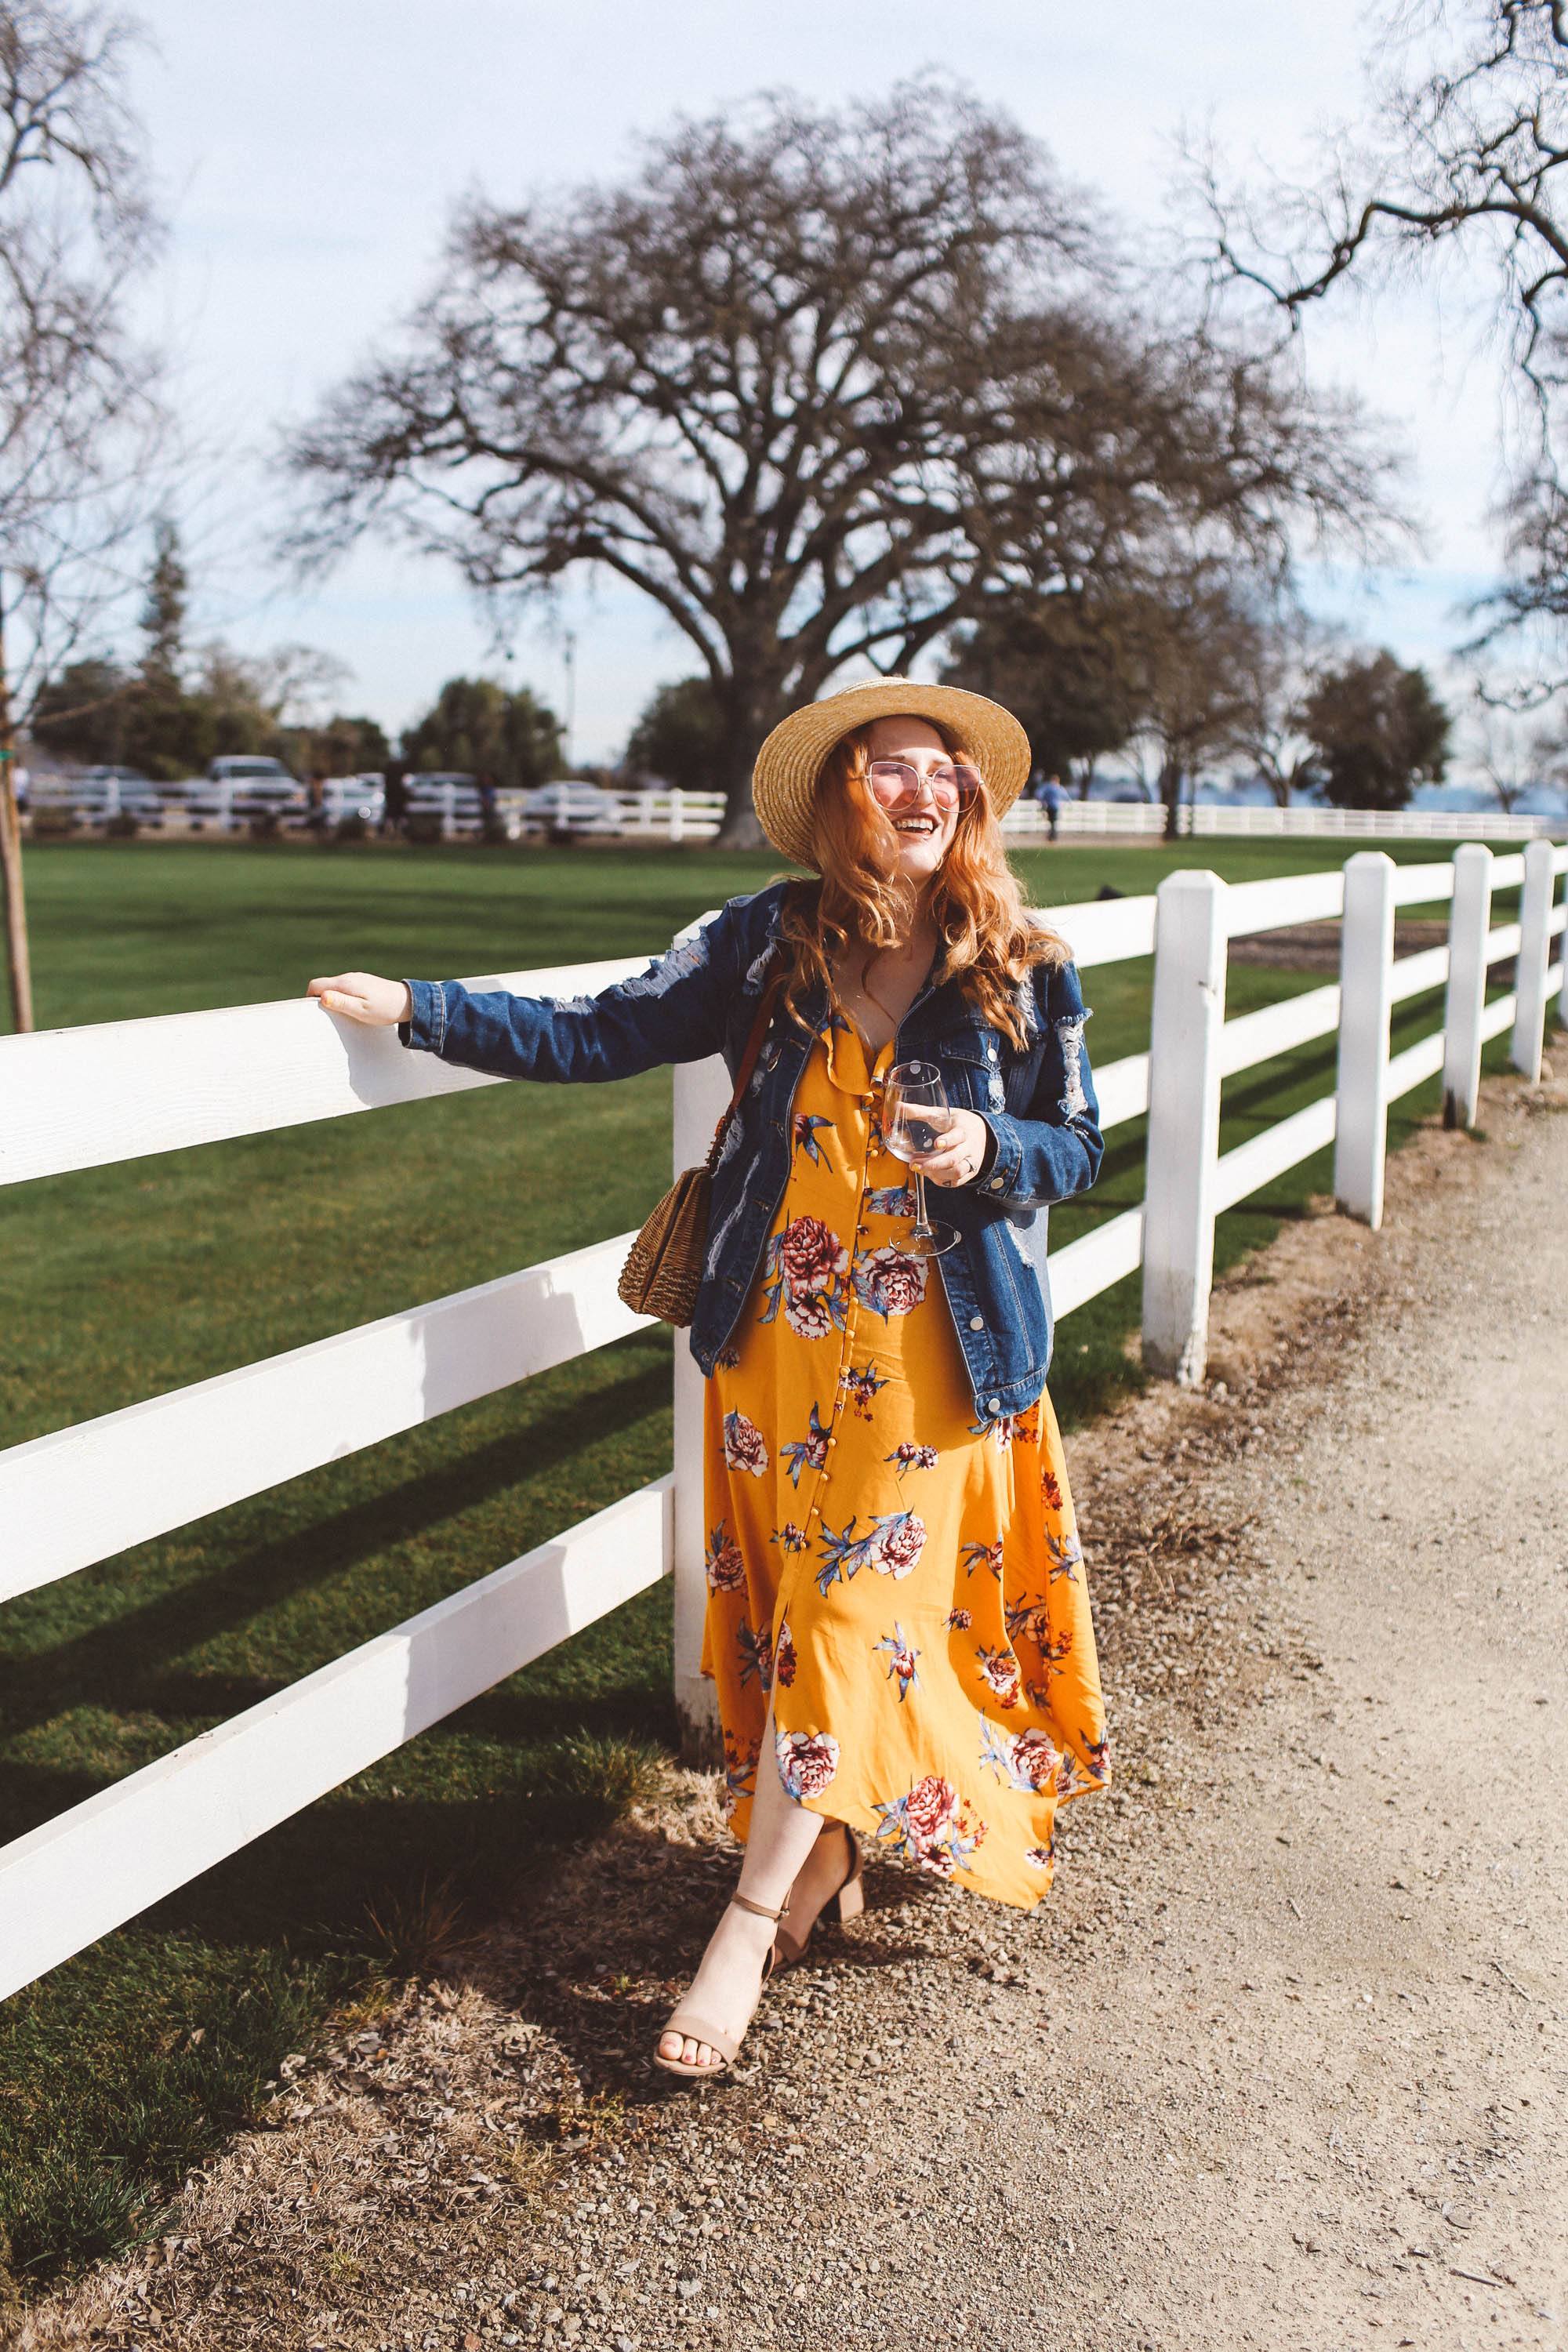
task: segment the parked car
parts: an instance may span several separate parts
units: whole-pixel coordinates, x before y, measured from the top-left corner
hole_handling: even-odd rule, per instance
[[[379,772],[324,779],[324,805],[328,823],[334,827],[347,822],[356,821],[366,825],[379,825],[384,812],[384,779]]]
[[[525,823],[531,828],[543,828],[554,838],[620,831],[624,821],[620,803],[616,795],[586,782],[564,780],[540,786],[521,795],[521,805]]]
[[[259,755],[227,755],[213,759],[188,804],[194,827],[211,823],[233,830],[247,825],[299,825],[308,811],[305,790],[281,761]]]

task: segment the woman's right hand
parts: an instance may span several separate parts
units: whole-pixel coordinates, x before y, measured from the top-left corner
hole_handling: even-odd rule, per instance
[[[391,1026],[412,1019],[412,993],[406,982],[356,971],[311,979],[306,994],[316,997],[326,1010],[368,1026]]]

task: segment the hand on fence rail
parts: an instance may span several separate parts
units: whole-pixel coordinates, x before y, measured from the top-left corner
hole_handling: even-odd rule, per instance
[[[411,992],[406,982],[358,971],[311,979],[305,992],[319,999],[324,1009],[369,1026],[391,1026],[412,1018]]]

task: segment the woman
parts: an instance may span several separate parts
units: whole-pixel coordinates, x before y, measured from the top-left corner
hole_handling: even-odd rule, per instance
[[[1031,768],[1024,730],[997,704],[959,689],[884,678],[795,711],[765,741],[752,777],[759,822],[787,857],[816,871],[737,898],[642,974],[591,998],[521,997],[351,973],[309,983],[328,1010],[370,1024],[399,1023],[404,1043],[474,1068],[549,1080],[600,1080],[721,1052],[732,1074],[760,1030],[761,1047],[715,1171],[708,1250],[689,1343],[708,1381],[705,1487],[709,1602],[701,1667],[717,1683],[731,1827],[746,1846],[739,1885],[655,2053],[659,2065],[697,2080],[733,2060],[768,1974],[795,1959],[830,1903],[842,1921],[860,1909],[861,1831],[882,1850],[1004,1903],[1031,1908],[1052,1882],[1056,1807],[1110,1777],[1094,1638],[1057,1425],[1045,1384],[1052,1338],[1045,1260],[1047,1209],[1093,1182],[1103,1149],[1082,1032],[1087,1014],[1067,945],[1026,917],[998,827]],[[913,1188],[880,1129],[879,1095],[896,1059],[933,1062],[945,1089],[913,1157],[956,1244],[920,1254]]]

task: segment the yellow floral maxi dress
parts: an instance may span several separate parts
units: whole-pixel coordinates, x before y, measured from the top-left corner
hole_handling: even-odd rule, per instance
[[[997,1900],[1030,1908],[1051,1885],[1057,1805],[1110,1779],[1090,1605],[1050,1398],[1011,1416],[980,1420],[936,1261],[911,1256],[900,1244],[914,1213],[912,1177],[882,1142],[876,1092],[894,1056],[889,1041],[868,1069],[860,1033],[836,1011],[811,1046],[795,1098],[790,1177],[750,1297],[705,1389],[705,1551],[709,1591],[701,1671],[715,1680],[727,1764],[726,1811],[737,1837],[746,1837],[770,1691],[773,1697],[776,1769],[795,1801],[868,1833],[881,1850]],[[928,1187],[931,1215],[940,1217],[942,1188]]]

